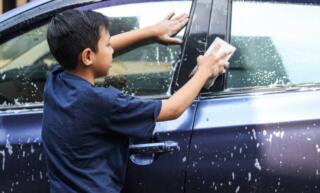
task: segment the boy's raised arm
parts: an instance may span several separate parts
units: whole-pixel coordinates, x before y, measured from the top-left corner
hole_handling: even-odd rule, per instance
[[[112,36],[110,42],[115,52],[119,51],[141,41],[150,39],[154,39],[163,43],[168,44],[178,44],[183,42],[179,39],[172,37],[176,34],[185,26],[188,21],[188,14],[182,14],[173,18],[176,13],[172,12],[162,20],[156,24],[139,29],[127,32]]]

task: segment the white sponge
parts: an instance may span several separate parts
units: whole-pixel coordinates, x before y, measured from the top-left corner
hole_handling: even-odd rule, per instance
[[[230,54],[226,56],[224,60],[228,61],[234,53],[236,49],[236,48],[227,42],[218,37],[211,43],[210,47],[207,50],[205,54],[206,55],[210,54],[216,46],[220,46],[218,50],[218,54],[221,52],[230,52]],[[207,89],[208,89],[213,86],[214,83],[218,76],[216,76],[211,78],[210,78],[206,83],[204,87]],[[189,76],[190,77],[197,71],[198,67],[198,65],[196,65],[194,69],[192,71]]]

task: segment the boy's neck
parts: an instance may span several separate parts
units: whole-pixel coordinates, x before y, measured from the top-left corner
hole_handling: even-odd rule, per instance
[[[95,79],[94,74],[89,70],[87,70],[76,68],[75,69],[67,70],[69,72],[84,79],[92,84],[96,83],[95,82]]]

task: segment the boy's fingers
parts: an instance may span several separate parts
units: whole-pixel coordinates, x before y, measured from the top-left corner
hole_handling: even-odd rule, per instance
[[[167,43],[172,44],[180,44],[184,42],[180,39],[176,38],[167,38],[166,41]]]
[[[180,18],[179,21],[184,21],[185,19],[189,19],[189,15],[187,14],[183,14],[183,17]]]
[[[226,69],[224,67],[221,72],[221,74],[222,74],[226,73]]]
[[[224,67],[227,68],[231,67],[230,66],[230,63],[228,61]]]
[[[224,67],[227,68],[229,68],[230,64],[228,61],[226,62]]]
[[[199,55],[197,58],[197,64],[198,64],[202,61],[204,56],[203,55]]]
[[[224,59],[220,59],[222,60],[219,60],[218,65],[220,67],[228,68],[229,66],[229,62]]]
[[[228,61],[222,60],[218,60],[218,61],[216,65],[220,68],[221,67],[225,68],[228,64]]]
[[[177,28],[180,29],[184,27],[188,22],[188,18],[185,18],[185,20],[177,24]]]
[[[170,20],[175,14],[175,12],[173,11],[167,15],[164,19],[165,20]]]
[[[216,74],[215,72],[216,75],[220,75],[224,73],[225,73],[226,70],[225,69],[226,62],[222,62],[222,61],[218,63],[215,68],[216,70]]]
[[[220,66],[219,69],[220,74],[222,74],[226,71],[225,70],[224,66]]]
[[[182,22],[184,19],[189,17],[188,14],[184,13],[182,14],[181,14],[175,17],[174,19],[180,22]]]
[[[181,15],[178,15],[173,18],[174,20],[178,20],[178,21],[182,18],[183,14],[179,14]]]

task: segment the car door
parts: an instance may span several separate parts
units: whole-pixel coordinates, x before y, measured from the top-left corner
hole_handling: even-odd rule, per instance
[[[35,7],[29,6],[27,10],[2,20],[0,42],[0,106],[0,162],[1,166],[0,175],[0,190],[7,192],[48,192],[48,182],[45,163],[42,153],[41,141],[42,99],[42,92],[47,75],[56,63],[49,51],[45,36],[48,22],[54,14],[66,9],[93,10],[107,15],[110,20],[110,31],[112,35],[152,24],[162,19],[173,10],[178,14],[184,12],[191,14],[190,21],[194,21],[193,15],[196,3],[191,1],[134,1],[91,1],[49,1],[41,5],[34,3]],[[185,174],[190,138],[195,114],[196,105],[192,105],[179,119],[160,123],[156,125],[155,136],[152,141],[144,141],[132,139],[131,153],[126,182],[124,192],[184,192]],[[174,91],[171,85],[175,85],[180,76],[177,71],[195,61],[190,51],[187,51],[186,47],[191,47],[195,40],[189,37],[190,32],[194,33],[194,28],[189,23],[188,27],[176,35],[185,40],[184,44],[168,46],[157,43],[148,42],[129,49],[115,55],[113,66],[109,76],[97,79],[95,83],[99,86],[106,86],[111,85],[125,92],[135,96],[161,100],[169,97]],[[149,148],[149,154],[140,154]]]
[[[190,148],[186,181],[186,193],[225,192],[245,193],[252,192],[266,193],[275,192],[287,193],[304,192],[319,192],[320,142],[320,90],[319,83],[320,63],[319,48],[320,43],[319,32],[320,7],[318,1],[219,1],[215,0],[213,5],[209,35],[213,39],[218,36],[232,43],[237,49],[230,62],[230,68],[225,76],[220,78],[216,86],[210,90],[203,90],[197,108]]]
[[[147,154],[131,154],[131,161],[129,164],[127,175],[126,185],[123,192],[150,193],[148,192],[161,193],[165,192],[170,193],[181,193],[185,192],[185,179],[191,133],[194,122],[194,117],[197,106],[197,101],[195,101],[186,111],[182,116],[175,120],[158,123],[156,124],[154,140],[146,144],[146,145],[140,148],[145,148],[146,152],[150,146],[157,145],[154,143],[168,141],[177,142],[180,148],[179,152]],[[198,0],[192,2],[189,22],[187,27],[182,50],[181,57],[176,65],[171,86],[171,93],[173,93],[183,85],[183,81],[189,79],[188,71],[191,70],[196,63],[196,59],[200,50],[204,50],[207,36],[207,31],[209,24],[209,20],[206,14],[210,12],[210,7],[211,1]],[[139,146],[140,144],[134,143],[133,147]]]
[[[169,1],[147,2],[142,2],[136,3],[125,3],[120,5],[106,6],[111,2],[105,2],[88,7],[104,14],[108,15],[111,21],[110,27],[112,35],[140,27],[144,27],[162,19],[173,10],[178,14],[185,12],[191,15],[190,22],[187,28],[177,34],[177,36],[185,40],[183,45],[166,46],[158,43],[147,42],[134,49],[130,48],[123,53],[117,54],[113,62],[113,68],[108,79],[103,78],[100,82],[114,83],[115,86],[132,95],[159,100],[167,99],[171,94],[171,85],[174,85],[178,76],[175,71],[193,60],[188,55],[187,47],[191,47],[189,42],[193,24],[194,7],[197,3],[190,1]],[[126,193],[171,192],[177,193],[184,192],[186,161],[195,112],[196,105],[191,105],[182,116],[175,120],[157,123],[154,134],[154,138],[150,140],[132,139],[130,146],[130,159],[127,170],[126,183],[122,192]]]
[[[40,135],[41,133],[42,107],[42,92],[47,72],[51,69],[51,62],[49,57],[44,61],[44,57],[49,50],[45,41],[45,29],[42,27],[36,27],[30,31],[25,31],[21,34],[14,33],[17,35],[0,42],[0,125],[0,162],[1,166],[0,175],[0,190],[3,192],[48,192],[48,182],[45,163],[43,155]]]

